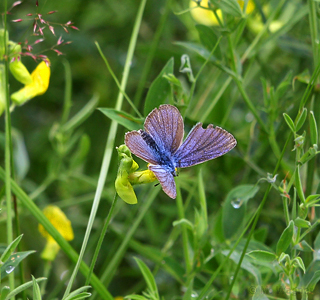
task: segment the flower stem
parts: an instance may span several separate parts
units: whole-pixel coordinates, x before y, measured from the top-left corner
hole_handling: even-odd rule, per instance
[[[97,187],[96,192],[91,211],[85,235],[77,263],[75,267],[63,297],[64,298],[68,296],[80,266],[90,235],[93,224],[97,211],[100,202],[101,196],[105,182],[108,172],[111,160],[114,147],[115,138],[117,131],[118,123],[112,120],[107,141],[103,159]],[[124,92],[126,86],[129,74],[131,64],[141,22],[146,2],[146,0],[142,0],[138,11],[129,46],[128,53],[126,60],[122,79],[121,84],[121,88]],[[123,94],[120,90],[117,100],[115,109],[120,110],[122,106],[123,100]]]

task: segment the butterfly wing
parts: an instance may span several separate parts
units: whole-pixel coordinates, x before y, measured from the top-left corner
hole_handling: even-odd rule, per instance
[[[236,139],[230,133],[223,129],[219,127],[214,127],[211,123],[206,129],[202,128],[202,123],[198,123],[190,132],[185,140],[178,150],[174,155],[174,159],[176,166],[181,168],[186,167],[192,166],[215,158],[220,156],[226,153],[235,147],[237,143]]]
[[[179,111],[175,106],[169,105],[160,105],[160,107],[153,110],[146,118],[144,125],[145,131],[152,136],[157,145],[158,145],[164,149],[168,152],[173,154],[177,151],[181,144],[183,139],[184,131],[184,125],[182,117]]]
[[[162,166],[158,165],[149,165],[148,167],[155,175],[159,181],[161,185],[163,190],[170,198],[175,199],[176,197],[176,187],[173,175],[168,171],[163,168]]]
[[[157,159],[156,154],[154,151],[141,136],[142,132],[142,131],[138,130],[140,131],[135,131],[127,132],[125,135],[125,142],[126,146],[130,149],[130,151],[138,157],[152,164],[158,164],[158,160]]]

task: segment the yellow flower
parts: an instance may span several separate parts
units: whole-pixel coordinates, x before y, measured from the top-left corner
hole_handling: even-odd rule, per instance
[[[119,160],[119,165],[117,177],[115,183],[115,188],[118,194],[122,200],[129,204],[137,204],[137,198],[133,188],[131,184],[141,184],[153,182],[157,179],[152,171],[148,170],[140,171],[136,171],[139,167],[137,163],[133,159],[130,151],[126,145],[122,145],[117,148]]]
[[[208,26],[215,26],[219,25],[219,23],[215,15],[212,10],[202,8],[198,6],[197,2],[196,2],[192,0],[190,2],[191,14],[195,21],[198,23]],[[246,9],[246,14],[249,14],[254,10],[255,6],[253,0],[249,0]],[[202,7],[209,8],[209,3],[208,5],[209,0],[202,0],[198,2]],[[219,8],[218,10],[217,8],[216,13],[220,20],[222,21],[222,16],[223,18],[222,12]],[[237,0],[240,6],[242,10],[243,9],[245,1],[241,0]]]
[[[21,61],[21,55],[20,57],[21,49],[21,45],[18,44],[11,41],[8,42],[8,43],[10,51],[10,55],[13,56],[13,61],[10,62],[9,67],[10,71],[15,78],[17,80],[23,84],[26,85],[31,84],[33,80],[32,79],[31,75],[27,69]]]
[[[42,61],[31,74],[32,81],[30,84],[26,84],[24,88],[23,88],[11,95],[11,98],[14,103],[18,105],[22,105],[22,104],[36,96],[44,94],[47,91],[49,83],[50,75],[50,67],[43,61]]]
[[[52,224],[65,239],[65,240],[70,241],[74,239],[74,235],[71,224],[70,220],[66,216],[59,207],[52,205],[48,205],[43,211],[44,214]],[[60,247],[57,243],[52,237],[44,228],[40,223],[38,229],[42,236],[46,238],[47,242],[45,248],[41,254],[41,256],[43,259],[51,261],[54,260],[60,248]]]

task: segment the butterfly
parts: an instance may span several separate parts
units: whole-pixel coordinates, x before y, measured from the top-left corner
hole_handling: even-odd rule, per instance
[[[202,123],[197,123],[191,130],[183,143],[184,129],[184,124],[183,119],[179,111],[175,106],[164,104],[157,108],[153,109],[145,119],[144,130],[133,131],[125,133],[125,144],[133,154],[149,163],[148,168],[153,172],[160,183],[164,192],[170,197],[176,199],[176,187],[174,177],[177,176],[177,168],[184,168],[199,164],[223,155],[235,147],[237,142],[233,135],[219,127],[214,127],[211,123],[206,129],[202,128]]]

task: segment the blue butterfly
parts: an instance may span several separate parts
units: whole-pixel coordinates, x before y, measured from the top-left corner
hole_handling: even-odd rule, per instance
[[[174,179],[177,168],[182,168],[192,166],[215,158],[223,155],[235,147],[237,142],[233,135],[219,127],[214,127],[211,123],[206,129],[202,128],[202,123],[195,124],[183,143],[184,129],[184,125],[182,117],[179,111],[175,106],[169,105],[160,105],[159,109],[155,108],[146,118],[144,125],[144,130],[133,131],[125,133],[125,143],[132,153],[149,163],[148,167],[155,175],[159,181],[164,192],[170,197],[176,199],[176,187]]]

